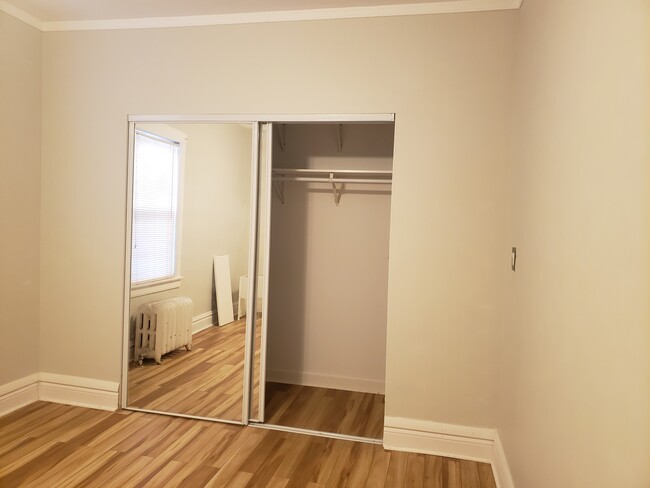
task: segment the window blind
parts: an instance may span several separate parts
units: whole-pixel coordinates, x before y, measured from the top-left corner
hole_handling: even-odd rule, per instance
[[[154,280],[160,280],[174,277],[176,273],[177,258],[176,254],[178,193],[179,187],[179,157],[180,143],[142,131],[137,130],[135,135],[133,205],[131,283],[138,283]]]

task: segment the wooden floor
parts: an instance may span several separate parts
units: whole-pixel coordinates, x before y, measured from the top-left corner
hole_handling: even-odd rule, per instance
[[[490,465],[430,456],[385,451],[381,446],[202,421],[134,412],[108,412],[37,402],[0,419],[0,486],[4,488],[23,487],[53,488],[60,487],[192,487],[249,487],[282,488],[296,487],[323,488],[343,487],[360,488],[496,488]]]
[[[210,327],[194,335],[192,350],[179,349],[163,356],[163,362],[160,366],[152,360],[145,360],[143,367],[133,363],[129,369],[127,406],[151,410],[236,421],[242,420],[244,370],[245,318],[222,327]],[[268,383],[266,393],[266,423],[277,425],[379,439],[383,434],[384,396],[338,390],[272,383]],[[255,368],[251,418],[257,419],[259,382],[260,338],[260,327],[257,327],[254,362]]]
[[[266,423],[270,424],[377,439],[383,438],[384,395],[303,386],[274,383],[266,383]]]
[[[128,406],[146,409],[238,421],[242,420],[244,370],[245,328],[245,318],[221,327],[213,326],[193,335],[192,350],[179,349],[163,356],[162,364],[158,365],[152,360],[146,360],[141,367],[134,363],[130,367],[128,375]]]

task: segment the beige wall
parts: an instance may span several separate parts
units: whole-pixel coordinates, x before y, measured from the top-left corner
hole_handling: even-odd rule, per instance
[[[126,179],[126,113],[393,112],[397,114],[391,219],[387,357],[387,414],[468,425],[498,426],[518,488],[603,486],[648,487],[649,442],[648,240],[648,1],[526,0],[521,11],[454,15],[152,30],[45,33],[41,115],[41,34],[0,12],[0,129],[4,151],[0,196],[4,346],[0,358],[0,384],[40,370],[117,381],[120,371]],[[510,245],[519,246],[519,268],[515,274],[505,268]],[[509,119],[514,65],[515,118]],[[40,366],[35,350],[40,320]]]
[[[126,142],[126,115],[130,113],[332,113],[393,112],[397,114],[391,220],[386,387],[388,415],[480,426],[495,425],[497,335],[502,284],[506,146],[514,29],[517,12],[501,12],[471,14],[128,31],[45,33],[43,75],[43,188],[41,338],[42,370],[119,381],[125,220]]]
[[[2,150],[0,161],[0,329],[2,336],[0,351],[0,385],[38,372],[39,271],[40,181],[41,121],[41,32],[0,11],[0,146]]]
[[[288,183],[284,185],[285,205],[273,194],[269,318],[269,379],[301,378],[308,385],[347,389],[363,389],[378,393],[384,389],[385,367],[390,211],[390,185],[346,185],[339,206],[335,204],[331,186],[318,183]],[[284,151],[275,145],[273,165],[277,168],[353,169],[392,170],[393,125],[345,125],[343,129],[343,150],[338,151],[337,124],[313,125],[287,125],[285,132],[286,147]]]
[[[117,381],[120,371],[126,179],[126,114],[131,113],[351,112],[393,112],[397,114],[391,218],[387,354],[387,415],[499,428],[518,488],[603,486],[648,487],[650,380],[648,324],[648,92],[648,1],[526,0],[521,11],[454,15],[152,30],[46,33],[43,54],[43,111],[40,119],[41,34],[0,12],[0,119],[4,146],[0,198],[3,298],[2,332],[7,336],[0,357],[0,384],[40,370]],[[506,270],[509,246],[519,246],[519,267],[516,274]],[[510,121],[513,57],[516,48],[514,118]],[[39,120],[43,122],[41,170],[39,166]],[[40,369],[35,352],[40,321]]]
[[[211,311],[215,312],[213,260],[214,255],[225,254],[230,255],[231,280],[233,303],[237,301],[240,276],[247,274],[251,180],[252,136],[252,127],[238,124],[176,124],[171,127],[187,135],[183,190],[181,272],[183,278],[180,288],[164,292],[138,297],[131,300],[132,313],[141,303],[173,296],[189,296],[192,300],[195,317]],[[155,132],[155,124],[142,126]]]
[[[650,487],[650,415],[648,281],[648,81],[648,2],[639,0],[526,0],[520,13],[516,78],[516,104],[513,139],[515,143],[511,176],[512,227],[507,244],[519,247],[519,266],[516,273],[508,272],[507,326],[503,332],[499,428],[517,488],[611,487],[642,488]]]

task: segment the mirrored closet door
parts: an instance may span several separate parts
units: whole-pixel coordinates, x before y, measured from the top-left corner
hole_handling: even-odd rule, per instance
[[[247,348],[247,322],[254,306],[250,299],[255,282],[250,277],[256,218],[257,123],[131,123],[130,164],[130,272],[128,304],[128,341],[126,359],[126,406],[130,408],[241,423],[247,422],[248,413]]]

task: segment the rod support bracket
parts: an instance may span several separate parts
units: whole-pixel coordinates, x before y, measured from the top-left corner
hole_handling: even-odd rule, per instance
[[[338,145],[337,146],[338,152],[342,152],[343,148],[343,124],[338,124],[337,129],[337,141]]]
[[[274,185],[278,196],[282,204],[284,205],[285,201],[284,194],[284,181],[280,181],[274,180]]]
[[[284,153],[286,146],[286,124],[279,124],[277,128],[279,129],[277,131],[281,149]]]
[[[338,188],[334,178],[334,173],[330,173],[330,182],[332,186],[333,193],[336,206],[338,206],[340,202],[341,194],[341,190],[342,186]]]

